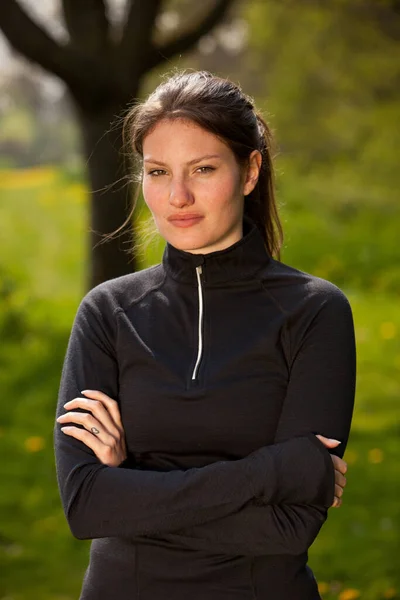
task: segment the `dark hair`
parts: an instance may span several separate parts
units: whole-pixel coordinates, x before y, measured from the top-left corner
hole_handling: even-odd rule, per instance
[[[255,222],[263,237],[265,245],[270,255],[279,257],[283,239],[283,234],[275,197],[275,181],[272,157],[272,132],[259,111],[255,108],[253,100],[241,90],[240,86],[227,79],[216,76],[207,71],[189,71],[184,70],[167,77],[143,102],[134,104],[125,115],[123,125],[123,134],[124,146],[134,150],[136,158],[143,159],[143,139],[161,119],[188,119],[214,134],[230,147],[240,166],[245,166],[252,151],[256,149],[261,152],[262,160],[258,181],[252,192],[245,197],[244,212]],[[131,218],[134,208],[127,220]]]

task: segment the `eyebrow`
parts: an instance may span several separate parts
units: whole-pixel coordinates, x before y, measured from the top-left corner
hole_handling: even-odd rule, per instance
[[[187,162],[186,164],[190,166],[194,164],[203,160],[215,158],[220,158],[220,155],[216,154],[208,154],[201,157],[192,160]],[[144,162],[149,162],[153,164],[156,164],[160,166],[167,166],[166,164],[160,161],[155,160],[150,157],[146,157],[148,158],[144,158]]]

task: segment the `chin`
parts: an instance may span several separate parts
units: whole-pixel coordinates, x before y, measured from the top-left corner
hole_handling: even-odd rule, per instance
[[[163,235],[167,242],[176,248],[183,251],[190,252],[195,252],[198,250],[204,249],[208,246],[213,245],[215,242],[198,233],[197,235],[192,232],[188,232],[184,233],[183,231],[178,233]]]
[[[207,251],[207,247],[212,245],[204,241],[200,241],[196,243],[194,242],[185,241],[174,238],[174,240],[168,241],[176,248],[183,251],[193,253],[197,252],[206,253]]]

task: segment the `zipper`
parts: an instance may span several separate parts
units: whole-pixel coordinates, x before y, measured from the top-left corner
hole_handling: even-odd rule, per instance
[[[196,267],[196,272],[198,288],[198,304],[199,308],[198,315],[198,349],[196,362],[193,370],[192,377],[192,381],[196,379],[199,366],[201,361],[203,350],[203,316],[204,312],[203,291],[201,275],[202,275],[202,266],[200,265]]]

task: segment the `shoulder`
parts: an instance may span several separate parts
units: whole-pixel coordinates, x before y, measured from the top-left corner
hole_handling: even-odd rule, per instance
[[[283,334],[287,336],[290,351],[291,361],[295,358],[300,348],[318,350],[321,354],[329,348],[340,348],[341,353],[347,353],[352,361],[355,345],[354,320],[350,303],[345,293],[337,285],[330,281],[300,270],[278,261],[273,261],[264,280],[263,284],[279,307],[284,316]]]
[[[314,314],[324,307],[331,307],[334,309],[351,311],[349,299],[342,289],[332,282],[317,276],[288,265],[278,260],[272,259],[268,269],[265,273],[263,280],[264,286],[280,305],[282,311],[290,314],[302,312]]]
[[[285,318],[285,326],[292,336],[301,338],[310,328],[321,327],[332,331],[337,328],[352,333],[354,326],[352,309],[349,300],[343,290],[330,281],[273,259],[264,273],[262,285]]]
[[[163,284],[165,277],[165,271],[160,264],[135,272],[113,278],[99,284],[86,293],[82,299],[79,308],[84,309],[104,315],[112,315],[119,310],[125,310],[133,303],[138,301],[154,290],[159,288]]]

